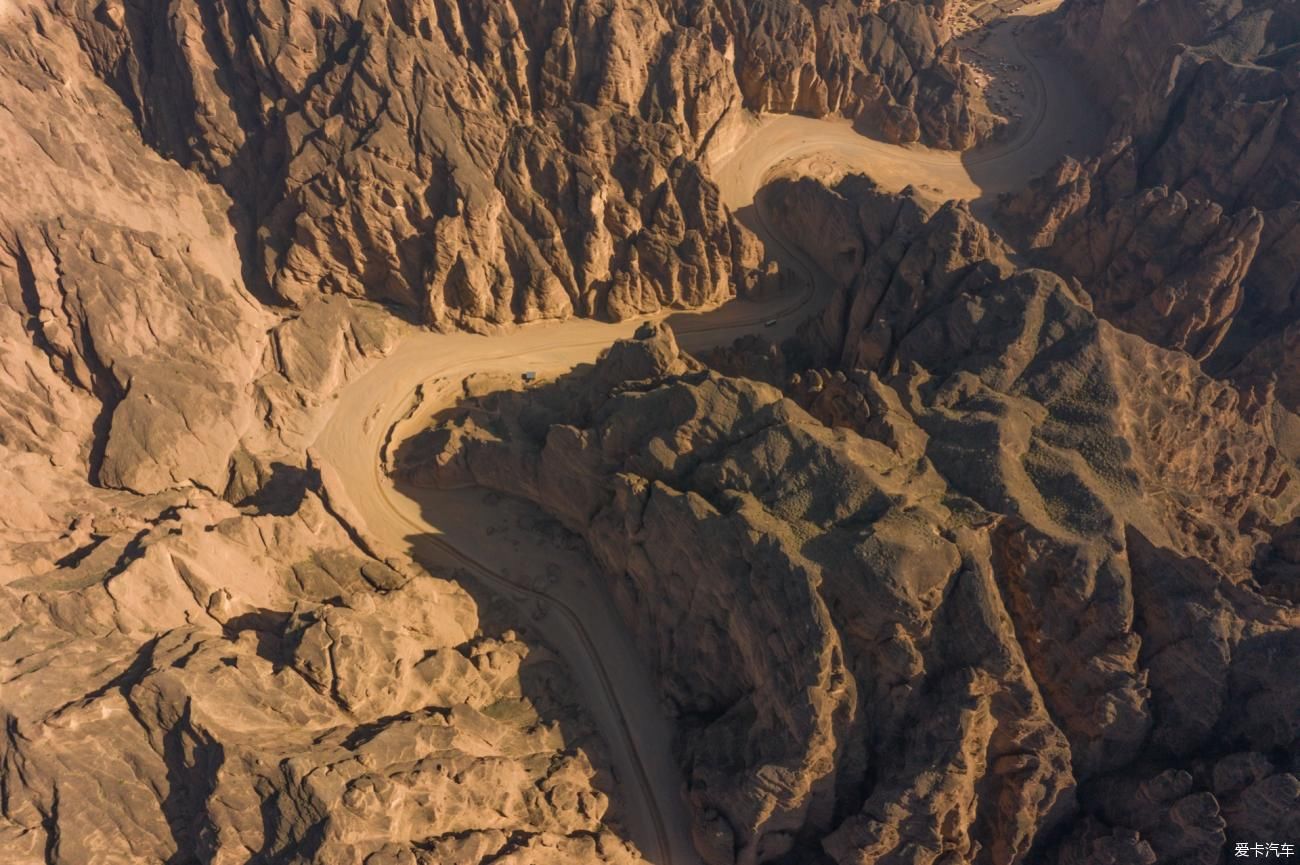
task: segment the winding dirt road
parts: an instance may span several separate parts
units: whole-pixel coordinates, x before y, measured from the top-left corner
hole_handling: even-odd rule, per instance
[[[615,340],[631,336],[645,317],[616,324],[577,320],[524,326],[504,337],[419,332],[342,391],[313,449],[342,485],[350,519],[365,523],[356,527],[377,549],[408,551],[436,573],[459,567],[483,584],[533,610],[534,626],[567,661],[588,709],[609,748],[631,835],[649,861],[661,865],[697,865],[680,773],[671,754],[672,727],[657,699],[651,676],[603,592],[590,590],[596,578],[543,589],[519,564],[520,554],[477,534],[479,518],[439,494],[397,490],[384,470],[384,456],[395,430],[432,391],[453,395],[453,384],[472,372],[559,374],[592,359]],[[945,197],[980,199],[1018,186],[1046,168],[1084,134],[1084,102],[1064,71],[1021,49],[1012,33],[1016,21],[1054,9],[1060,0],[1044,0],[1022,10],[992,35],[1029,68],[1037,113],[1010,142],[965,155],[883,144],[856,135],[847,123],[786,116],[755,119],[740,145],[711,159],[726,204],[736,211],[751,209],[756,191],[779,170],[828,174],[862,170],[891,190],[913,185]],[[806,274],[808,288],[802,295],[761,302],[735,301],[706,312],[660,314],[649,318],[668,318],[684,349],[699,351],[756,330],[780,340],[828,295],[828,283],[760,224],[753,226],[782,265]]]
[[[851,172],[864,172],[887,190],[897,192],[910,185],[941,199],[958,198],[988,204],[999,194],[1021,188],[1027,180],[1046,171],[1062,154],[1073,151],[1089,152],[1101,139],[1099,119],[1084,90],[1055,56],[1042,54],[1022,43],[1017,31],[1026,23],[1057,8],[1062,0],[1038,0],[995,24],[982,50],[1024,67],[1029,113],[1007,141],[995,142],[964,153],[937,150],[918,145],[898,146],[870,139],[856,133],[848,120],[821,120],[791,115],[769,115],[752,119],[747,130],[727,136],[733,145],[717,147],[709,155],[713,175],[723,191],[723,201],[735,211],[749,204],[776,167],[825,179]]]

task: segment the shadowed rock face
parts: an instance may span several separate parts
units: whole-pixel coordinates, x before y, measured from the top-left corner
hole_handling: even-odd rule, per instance
[[[1261,58],[1276,59],[1274,55],[1294,43],[1300,18],[1292,4],[1251,0],[1236,4],[1218,2],[1200,3],[1187,0],[1161,0],[1155,3],[1131,4],[1115,0],[1072,0],[1064,6],[1064,36],[1067,48],[1090,61],[1082,72],[1096,82],[1100,99],[1113,106],[1115,115],[1141,114],[1140,103],[1145,91],[1165,86],[1157,80],[1173,56],[1185,53],[1188,46],[1206,46],[1214,54],[1232,63],[1250,63]]]
[[[1296,44],[1300,37],[1300,18],[1291,4],[1191,4],[1173,0],[1137,5],[1081,0],[1067,4],[1062,36],[1115,115],[1112,143],[1104,154],[1082,163],[1069,159],[1013,200],[1002,202],[1005,221],[1043,263],[1079,279],[1107,320],[1164,346],[1188,351],[1214,371],[1251,386],[1273,388],[1291,409],[1299,405],[1292,365],[1300,247],[1296,228],[1300,194],[1300,120]]]
[[[1006,210],[1014,223],[1030,229],[1030,246],[1043,249],[1042,259],[1061,272],[1071,274],[1092,290],[1099,315],[1159,345],[1179,349],[1202,361],[1217,350],[1241,309],[1247,289],[1244,285],[1259,250],[1266,217],[1252,207],[1231,215],[1211,200],[1192,197],[1163,185],[1135,191],[1133,148],[1127,138],[1093,161],[1062,163]],[[1100,219],[1085,215],[1104,211]]]
[[[968,101],[975,88],[969,69],[959,62],[955,48],[949,45],[948,3],[872,3],[814,3],[807,0],[752,0],[732,3],[737,32],[737,79],[747,107],[757,111],[794,112],[818,117],[836,113],[856,119],[891,142],[921,141],[946,148],[965,149],[987,138],[994,130],[992,118],[974,108]]]
[[[1300,692],[1288,671],[1300,647],[1300,619],[1284,594],[1300,492],[1293,463],[1277,450],[1270,404],[1207,377],[1185,353],[1160,348],[1097,319],[1085,294],[1045,270],[1016,270],[965,208],[879,194],[852,177],[832,191],[807,183],[777,185],[763,201],[773,218],[808,227],[800,245],[826,272],[846,276],[826,312],[777,355],[811,361],[783,389],[740,377],[750,356],[760,377],[780,382],[771,352],[754,339],[719,354],[731,374],[713,372],[677,351],[670,331],[649,327],[594,366],[532,392],[494,395],[492,414],[468,408],[410,446],[404,471],[429,483],[476,483],[536,501],[584,538],[675,708],[700,849],[712,863],[825,859],[846,864],[930,860],[1064,863],[1218,861],[1227,843],[1257,830],[1259,814],[1292,814],[1299,786],[1291,760]]]
[[[769,386],[709,373],[676,353],[669,330],[656,330],[639,343],[619,346],[592,372],[501,409],[501,426],[480,427],[468,419],[441,432],[438,451],[411,446],[436,481],[474,482],[533,498],[582,535],[610,577],[613,594],[659,672],[663,691],[677,710],[698,846],[708,863],[757,862],[824,846],[840,861],[867,861],[912,840],[942,852],[970,855],[987,842],[1006,852],[1025,848],[1037,830],[1068,810],[1073,784],[1065,738],[1047,716],[1018,646],[1011,642],[991,569],[988,533],[969,524],[971,502],[953,499],[934,467],[916,462],[923,433],[911,424],[900,448],[830,429]],[[1007,811],[977,814],[978,790],[1007,803]],[[876,380],[880,399],[898,399]]]

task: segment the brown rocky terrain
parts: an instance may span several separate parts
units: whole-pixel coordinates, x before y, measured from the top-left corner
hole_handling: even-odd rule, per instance
[[[1037,261],[1081,280],[1104,318],[1164,346],[1184,350],[1203,360],[1214,373],[1254,387],[1273,387],[1288,408],[1300,406],[1293,366],[1298,289],[1300,178],[1300,71],[1294,46],[1300,39],[1300,17],[1293,4],[1187,3],[1169,0],[1135,6],[1103,0],[1077,0],[1066,4],[1061,36],[1114,114],[1111,146],[1099,156],[1083,161],[1067,159],[1024,193],[1003,203],[1003,217],[1018,239],[1038,251]]]
[[[5,182],[0,220],[0,489],[0,708],[6,732],[0,747],[0,858],[7,862],[297,861],[639,862],[608,803],[614,788],[600,744],[573,698],[566,667],[540,643],[480,631],[474,603],[460,587],[366,548],[342,519],[306,456],[332,392],[393,346],[406,326],[374,305],[358,305],[312,290],[289,309],[275,306],[248,266],[243,204],[160,143],[139,101],[116,90],[136,62],[157,72],[152,116],[176,123],[183,104],[199,124],[221,116],[173,91],[182,81],[146,28],[167,26],[196,62],[208,55],[199,27],[208,6],[171,17],[130,4],[30,4],[0,9],[0,164]],[[133,33],[161,52],[135,59],[118,54]],[[203,64],[212,99],[223,98],[224,75]],[[199,141],[192,128],[171,141]]]
[[[654,679],[645,702],[668,706],[695,846],[706,863],[1221,862],[1230,842],[1297,836],[1296,681],[1300,511],[1296,491],[1298,238],[1295,13],[1287,4],[1067,3],[1067,44],[1107,52],[1097,84],[1118,120],[1112,148],[1091,161],[1068,161],[1002,208],[1010,238],[1049,270],[1026,269],[966,205],[885,193],[864,178],[775,183],[760,196],[760,221],[800,253],[777,262],[724,202],[708,156],[746,133],[753,110],[841,119],[888,142],[967,150],[998,130],[951,38],[962,8],[940,0],[285,0],[11,0],[0,5],[0,757],[0,863],[641,863],[634,786],[575,666],[533,610],[483,608],[472,575],[424,564],[398,523],[375,533],[318,445],[350,386],[384,388],[388,360],[448,369],[456,359],[400,353],[423,338],[487,341],[508,357],[541,330],[513,326],[569,316],[610,320],[713,306],[739,294],[774,297],[790,327],[830,288],[827,306],[780,346],[755,335],[695,359],[659,324],[566,378],[469,398],[398,452],[401,477],[422,485],[478,485],[530,501],[565,527],[559,538],[598,570]],[[391,419],[377,411],[347,419],[365,435],[338,439],[369,458]]]
[[[276,458],[301,466],[311,425],[295,416],[393,342],[393,322],[377,313],[352,322],[352,307],[326,302],[334,292],[377,298],[437,327],[487,329],[512,322],[577,313],[617,318],[666,306],[691,308],[724,300],[740,285],[768,283],[756,240],[728,214],[696,156],[740,106],[771,101],[743,90],[734,72],[736,28],[761,32],[768,15],[808,16],[803,5],[665,11],[629,4],[604,11],[555,3],[522,15],[509,3],[461,6],[305,3],[275,10],[183,4],[165,13],[148,2],[61,2],[8,7],[0,49],[4,88],[6,208],[0,223],[0,279],[5,291],[5,443],[107,486],[149,493],[192,484],[238,500],[264,483]],[[927,116],[965,103],[920,86],[936,63],[961,80],[961,67],[945,47],[943,15],[902,2],[899,10],[841,6],[838,14],[874,22],[869,46],[860,27],[816,30],[859,66],[829,66],[816,78],[848,93],[875,51],[889,54],[890,82],[878,99]],[[21,397],[32,387],[45,396],[33,406]],[[771,70],[747,78],[767,83],[780,77]],[[861,102],[837,96],[836,111]]]
[[[58,4],[99,76],[115,90],[151,147],[221,185],[231,195],[248,286],[261,296],[297,306],[321,290],[389,300],[435,326],[480,328],[572,314],[622,317],[667,306],[694,307],[729,297],[732,277],[744,272],[742,229],[719,207],[716,190],[696,160],[709,141],[738,119],[740,109],[860,116],[889,139],[967,148],[991,133],[991,120],[972,107],[973,82],[951,46],[942,8],[913,2],[814,4],[791,0],[653,4],[638,2],[450,3],[311,0],[275,8],[242,1],[217,10],[200,5],[78,0]]]
[[[291,515],[249,514],[202,492],[177,493],[113,502],[65,544],[82,544],[50,568],[8,582],[0,594],[6,735],[0,751],[6,796],[0,820],[0,844],[7,862],[77,863],[130,861],[431,862],[640,862],[636,852],[606,829],[607,796],[598,789],[577,722],[574,707],[530,700],[521,681],[552,681],[545,693],[564,693],[563,667],[509,632],[496,639],[480,632],[474,602],[455,584],[395,569],[358,551],[316,483],[309,483]]]
[[[970,69],[962,64],[952,43],[953,4],[944,2],[842,3],[768,2],[733,2],[729,14],[736,19],[737,79],[747,107],[753,110],[802,113],[817,117],[838,113],[852,118],[892,142],[921,142],[964,150],[987,138],[996,128],[994,119],[971,103],[976,90]]]
[[[763,207],[840,287],[824,313],[779,350],[754,339],[718,354],[719,373],[680,352],[669,329],[649,325],[594,366],[532,391],[493,395],[490,410],[470,401],[406,447],[403,471],[420,483],[481,485],[535,501],[585,541],[675,708],[699,848],[706,862],[1220,862],[1231,842],[1298,831],[1300,781],[1294,772],[1300,695],[1289,672],[1300,649],[1300,624],[1289,589],[1300,490],[1294,456],[1279,452],[1269,397],[1214,381],[1191,358],[1110,326],[1092,311],[1089,296],[1050,272],[1014,268],[997,239],[962,206],[883,194],[851,177],[830,191],[809,180],[771,187]]]

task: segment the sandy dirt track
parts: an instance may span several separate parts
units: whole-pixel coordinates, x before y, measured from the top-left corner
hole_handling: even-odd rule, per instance
[[[415,333],[366,374],[343,389],[315,445],[315,453],[327,466],[360,533],[379,550],[409,552],[436,573],[451,575],[456,567],[532,611],[534,629],[563,655],[610,750],[631,837],[656,865],[695,865],[699,860],[690,841],[689,820],[681,797],[682,779],[671,752],[671,725],[659,703],[651,676],[601,591],[590,590],[598,575],[581,573],[581,564],[563,563],[566,572],[579,571],[564,584],[540,588],[528,569],[547,553],[526,542],[520,547],[480,534],[493,515],[473,512],[482,498],[397,490],[384,470],[384,455],[396,426],[407,432],[428,416],[430,394],[452,396],[457,382],[472,372],[560,374],[594,358],[613,341],[631,336],[646,317],[613,324],[580,319],[523,326],[504,336]],[[756,191],[777,174],[792,172],[828,176],[861,170],[891,190],[913,185],[939,196],[989,201],[994,194],[1018,187],[1092,134],[1084,101],[1065,70],[1017,44],[1013,28],[1024,19],[1054,9],[1060,0],[1046,0],[1024,8],[989,37],[1031,70],[1026,86],[1036,111],[1009,140],[966,155],[884,144],[855,134],[848,123],[786,116],[755,118],[741,141],[710,159],[726,203],[736,211],[751,207]],[[781,264],[805,275],[809,287],[799,295],[760,302],[735,301],[710,311],[662,314],[648,318],[668,319],[687,351],[725,344],[745,333],[760,332],[779,340],[822,303],[830,288],[801,258],[759,225],[752,225]]]
[[[848,172],[864,172],[889,191],[899,191],[910,185],[941,199],[962,198],[987,206],[1000,193],[1018,189],[1029,179],[1045,171],[1064,153],[1091,151],[1104,133],[1085,91],[1045,45],[1034,44],[1016,32],[1037,17],[1057,9],[1061,0],[1039,0],[995,24],[982,50],[1022,66],[1030,113],[1004,139],[964,153],[936,150],[918,145],[898,146],[860,136],[848,120],[822,120],[791,115],[768,115],[751,119],[748,130],[731,135],[708,155],[713,173],[723,191],[723,201],[734,210],[746,206],[775,169],[830,179]]]

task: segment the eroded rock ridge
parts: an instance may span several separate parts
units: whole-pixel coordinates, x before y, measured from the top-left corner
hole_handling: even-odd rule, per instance
[[[825,312],[779,349],[754,338],[717,353],[715,371],[679,351],[670,329],[648,326],[593,367],[531,392],[496,395],[490,413],[472,403],[408,446],[404,471],[419,483],[483,485],[535,501],[585,540],[675,709],[700,851],[707,862],[1214,862],[1270,819],[1293,833],[1299,784],[1293,763],[1300,693],[1288,671],[1300,649],[1300,621],[1287,587],[1299,493],[1295,455],[1279,449],[1269,397],[1211,379],[1187,353],[1156,346],[1099,319],[1086,292],[1053,273],[1012,266],[1000,241],[963,206],[887,194],[852,176],[831,191],[811,181],[776,184],[763,205],[839,287]]]
[[[1111,146],[1091,159],[1068,159],[1002,208],[1007,222],[1025,245],[1039,250],[1038,261],[1082,281],[1103,317],[1160,345],[1184,350],[1205,361],[1208,369],[1252,387],[1276,388],[1279,399],[1294,410],[1300,402],[1295,383],[1297,275],[1300,265],[1300,73],[1295,46],[1300,40],[1300,17],[1289,4],[1187,3],[1169,0],[1135,6],[1103,0],[1079,0],[1066,4],[1061,39],[1080,59],[1080,72],[1093,77],[1099,97],[1113,109]]]

